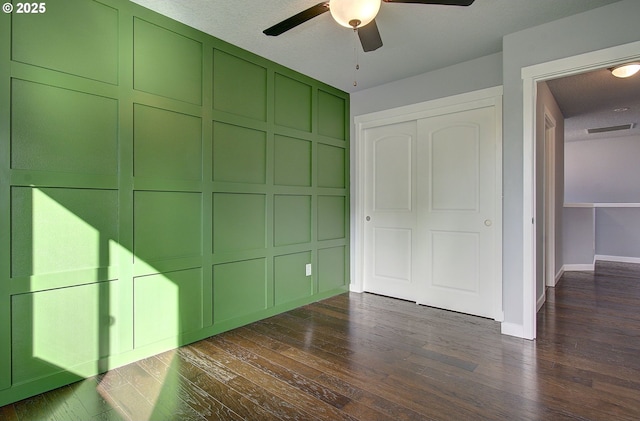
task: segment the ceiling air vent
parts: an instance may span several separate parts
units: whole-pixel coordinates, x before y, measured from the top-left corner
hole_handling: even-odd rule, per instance
[[[592,134],[624,130],[629,130],[635,126],[635,123],[630,123],[632,124],[627,124],[614,126],[595,128],[587,129],[587,133]]]

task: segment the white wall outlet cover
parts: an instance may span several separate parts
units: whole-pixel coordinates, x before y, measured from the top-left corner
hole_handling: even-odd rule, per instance
[[[312,268],[310,263],[305,265],[305,270],[306,276],[311,276],[312,272]]]

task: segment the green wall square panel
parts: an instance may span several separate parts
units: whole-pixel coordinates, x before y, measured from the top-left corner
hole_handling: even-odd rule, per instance
[[[21,62],[113,84],[118,84],[118,11],[97,1],[77,0],[38,2],[37,5],[45,5],[46,11],[40,14],[25,14],[13,13],[12,18],[12,59]],[[35,4],[24,2],[30,5]]]
[[[318,277],[319,291],[322,292],[331,290],[346,285],[345,270],[346,254],[344,245],[340,247],[335,247],[318,250]]]
[[[213,105],[214,109],[254,119],[266,122],[267,70],[263,67],[214,48],[213,55]]]
[[[148,22],[135,18],[134,23],[134,88],[146,92],[199,105],[202,103],[202,43]]]
[[[274,257],[275,304],[278,305],[298,299],[311,296],[313,293],[313,280],[312,276],[306,276],[305,267],[306,264],[311,264],[311,252],[304,252],[287,255],[279,256]]]
[[[13,187],[11,191],[11,266],[12,276],[26,276],[93,268],[104,267],[117,263],[116,258],[118,234],[118,196],[116,190],[105,190],[50,188]],[[78,281],[70,279],[70,283]]]
[[[219,122],[213,122],[213,181],[264,184],[266,180],[266,132]]]
[[[94,375],[99,371],[98,358],[121,352],[118,332],[122,322],[119,318],[118,281],[112,281],[50,290],[33,293],[14,295],[11,300],[12,383],[17,384],[55,373],[66,371],[85,377]]]
[[[274,245],[279,246],[295,244],[306,243],[311,241],[311,196],[283,195],[275,195],[274,200]]]
[[[311,142],[284,136],[275,135],[274,158],[275,162],[274,169],[274,183],[278,185],[303,186],[311,186]]]
[[[275,74],[275,123],[279,125],[301,130],[311,133],[311,101],[312,93],[311,86],[279,74]]]
[[[318,196],[318,240],[340,239],[345,237],[345,223],[346,201],[344,196]]]
[[[118,169],[117,161],[118,143],[118,104],[117,100],[21,80],[13,79],[11,97],[11,167],[16,169],[93,174],[116,174]]]
[[[202,126],[200,118],[160,109],[136,104],[134,108],[134,176],[147,177],[158,179],[202,180]]]
[[[136,260],[150,261],[177,258],[202,256],[202,201],[200,193],[182,192],[165,192],[135,191],[134,196],[134,251]]]
[[[317,151],[318,170],[317,171],[317,182],[319,187],[340,188],[345,188],[345,149],[343,148],[322,144],[318,144]]]
[[[265,248],[266,244],[266,196],[262,194],[213,193],[213,253],[230,252]]]
[[[319,134],[330,137],[343,140],[345,139],[346,126],[345,121],[345,99],[320,90],[318,92],[318,130]]]
[[[267,308],[266,265],[266,259],[254,259],[243,261],[213,265],[213,300],[214,324],[226,320],[251,314]]]
[[[134,278],[134,344],[136,348],[154,343],[161,340],[175,338],[182,334],[195,331],[203,327],[203,307],[202,303],[203,291],[202,270],[198,268],[171,272]]]

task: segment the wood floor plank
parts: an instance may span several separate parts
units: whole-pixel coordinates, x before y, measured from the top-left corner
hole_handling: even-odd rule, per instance
[[[207,353],[214,352],[218,353],[225,352],[234,357],[235,361],[228,363],[230,367],[239,374],[274,394],[283,400],[298,408],[302,415],[306,413],[309,418],[315,418],[328,421],[355,421],[355,419],[340,410],[350,399],[339,396],[305,377],[288,372],[284,367],[279,367],[256,355],[251,353],[232,343],[219,338],[211,338],[202,344],[208,348]]]
[[[565,272],[555,289],[547,289],[547,300],[537,315],[537,340],[529,341],[500,334],[500,324],[486,319],[420,306],[413,303],[370,294],[342,294],[110,371],[105,374],[0,408],[0,418],[9,421],[96,419],[101,420],[272,420],[373,421],[464,420],[640,420],[640,306],[640,265],[597,262],[595,272]]]
[[[7,421],[18,421],[18,416],[16,412],[15,407],[14,405],[5,405],[7,406],[0,407],[0,420]]]
[[[214,344],[244,363],[264,372],[302,392],[298,398],[304,400],[306,396],[314,398],[308,404],[315,405],[319,404],[313,400],[320,400],[336,408],[340,409],[350,402],[349,398],[324,387],[310,379],[269,360],[244,348],[236,342],[228,340],[234,338],[230,335],[220,335],[220,337],[210,338],[209,342]],[[332,418],[337,419],[340,415],[334,414]],[[247,343],[239,340],[243,344]]]
[[[83,405],[81,400],[74,392],[73,387],[66,386],[54,390],[46,394],[45,396],[51,409],[51,418],[61,420],[76,420],[89,419],[91,416]]]
[[[166,378],[160,381],[144,370],[140,363],[133,363],[117,369],[124,378],[153,406],[156,413],[169,415],[177,419],[188,421],[202,421],[205,419],[190,406],[182,400],[176,390],[176,383]]]
[[[180,375],[207,393],[211,398],[217,400],[234,413],[239,415],[241,419],[252,420],[276,420],[280,419],[272,413],[262,408],[253,401],[247,397],[238,392],[226,383],[233,377],[222,377],[217,370],[209,370],[208,364],[203,363],[196,358],[191,353],[180,350],[173,355],[173,360]]]
[[[34,420],[51,419],[56,420],[51,415],[52,409],[49,405],[47,399],[43,393],[23,400],[18,402],[13,405],[19,420]]]
[[[178,397],[192,408],[206,420],[241,420],[242,418],[216,399],[214,399],[204,391],[181,376],[172,364],[167,365],[156,358],[148,358],[140,361],[141,367],[163,384],[169,384],[168,388]]]
[[[308,412],[299,408],[287,399],[283,399],[281,388],[283,384],[278,382],[272,377],[258,371],[248,373],[237,374],[235,370],[240,371],[233,358],[229,355],[205,341],[201,341],[188,347],[188,351],[193,352],[194,358],[201,358],[213,365],[217,364],[224,365],[224,368],[234,375],[228,383],[233,389],[276,417],[286,420],[295,420],[316,419],[312,410]]]
[[[358,407],[354,402],[369,408],[382,416],[360,418],[365,420],[370,419],[415,420],[423,420],[424,416],[379,396],[359,388],[348,381],[340,379],[325,372],[308,366],[300,362],[283,355],[282,352],[289,348],[285,346],[277,346],[281,353],[268,353],[264,356],[283,365],[293,369],[298,373],[307,373],[306,376],[315,380],[320,384],[346,396],[350,398],[351,402],[345,406],[347,412],[352,411],[360,411],[364,413],[371,413],[370,411]],[[262,345],[267,344],[269,349],[273,348],[275,340],[246,328],[242,328],[232,332],[235,335],[243,337],[243,345],[261,355],[265,352]]]

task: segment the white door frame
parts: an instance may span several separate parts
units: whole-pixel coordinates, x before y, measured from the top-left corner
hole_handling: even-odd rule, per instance
[[[640,60],[640,41],[630,43],[526,67],[521,69],[521,76],[523,80],[523,306],[523,326],[522,337],[528,339],[536,339],[536,222],[534,218],[536,206],[535,196],[536,186],[535,178],[536,158],[535,148],[536,130],[536,84],[541,81],[572,75],[614,66],[622,63]]]
[[[545,182],[543,196],[545,198],[544,209],[544,223],[545,237],[547,241],[544,245],[545,250],[544,255],[544,266],[545,270],[543,288],[548,286],[555,287],[556,281],[555,263],[556,225],[555,217],[556,211],[556,138],[555,134],[556,126],[556,122],[551,113],[545,105],[544,110],[544,127],[545,129],[544,142],[545,155],[544,160]],[[544,290],[542,296],[546,296]]]
[[[502,92],[502,86],[498,86],[467,93],[362,115],[354,117],[355,132],[354,149],[355,155],[353,171],[354,179],[353,187],[354,207],[354,253],[352,257],[352,266],[354,270],[354,276],[349,287],[351,291],[360,293],[364,291],[364,208],[365,204],[364,200],[365,180],[364,176],[365,160],[365,129],[457,112],[481,107],[494,106],[496,110],[496,134],[498,141],[496,145],[496,193],[495,254],[496,258],[495,267],[496,280],[495,289],[495,308],[496,320],[503,321],[502,304]]]

